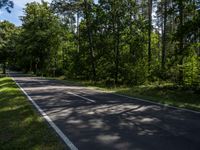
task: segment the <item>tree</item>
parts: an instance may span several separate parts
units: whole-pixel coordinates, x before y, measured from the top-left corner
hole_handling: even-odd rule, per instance
[[[167,42],[166,39],[167,41],[166,36],[166,34],[167,30],[166,32],[167,28],[167,0],[164,0],[163,2],[164,8],[163,23],[163,28],[162,43],[162,61],[161,66],[163,71],[165,69],[166,61],[166,46]]]
[[[89,47],[89,51],[91,59],[91,63],[93,78],[94,81],[96,81],[96,69],[95,62],[94,53],[93,38],[91,25],[92,19],[90,12],[92,11],[90,10],[92,3],[89,3],[88,0],[84,0],[84,7],[83,12],[85,17],[86,23],[87,32],[88,38]]]
[[[151,61],[152,54],[151,49],[151,40],[152,26],[152,0],[148,0],[148,23],[149,21],[148,28],[148,61],[149,69],[150,71]]]
[[[6,11],[10,13],[12,11],[10,9],[14,7],[14,4],[12,0],[0,0],[0,9],[4,7],[6,8],[4,9],[8,10]]]
[[[0,22],[0,36],[1,34],[0,39],[0,63],[3,63],[3,72],[5,75],[6,71],[6,63],[8,59],[9,55],[12,51],[14,48],[11,43],[12,43],[12,36],[14,32],[14,31],[16,28],[13,24],[7,21],[2,21],[4,22]]]
[[[11,38],[16,48],[17,65],[27,71],[33,71],[37,74],[52,75],[63,75],[67,78],[90,80],[103,82],[108,86],[122,84],[137,85],[149,82],[165,81],[183,85],[187,83],[191,85],[199,81],[198,75],[200,71],[199,52],[200,47],[199,42],[200,37],[199,32],[199,1],[177,0],[163,0],[159,1],[149,0],[128,0],[124,1],[116,0],[99,0],[97,4],[92,0],[54,0],[50,6],[46,3],[34,3],[28,4],[25,10],[25,16],[22,17],[23,24],[21,29],[15,34],[15,38]],[[8,59],[9,64],[15,64],[13,59]]]
[[[23,30],[21,35],[22,41],[21,45],[23,45],[21,51],[21,55],[26,57],[29,58],[27,61],[29,68],[25,68],[26,71],[31,70],[29,71],[33,71],[36,73],[48,71],[52,73],[50,74],[55,74],[55,71],[57,67],[58,50],[61,45],[60,39],[61,37],[61,25],[58,19],[52,12],[50,8],[47,3],[43,2],[40,4],[35,2],[27,4],[25,11],[25,16],[22,17],[22,30]]]
[[[70,1],[66,0],[66,1],[55,0],[52,2],[52,6],[56,13],[62,14],[69,14],[67,19],[73,19],[74,17],[74,13],[78,14],[77,15],[77,41],[78,47],[77,45],[78,52],[80,47],[80,43],[79,34],[80,36],[79,29],[79,15],[82,14],[85,20],[86,24],[87,35],[89,55],[90,55],[90,61],[92,72],[92,77],[95,82],[96,78],[96,69],[94,51],[93,38],[91,25],[92,19],[91,10],[94,2],[86,0],[82,1],[75,1],[77,0]],[[73,26],[73,23],[72,24]]]

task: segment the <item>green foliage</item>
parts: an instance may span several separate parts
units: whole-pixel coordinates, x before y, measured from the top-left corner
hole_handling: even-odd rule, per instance
[[[4,9],[8,10],[6,11],[10,13],[11,12],[10,8],[11,10],[14,6],[14,4],[12,0],[0,0],[0,10],[2,8],[6,8]]]
[[[14,36],[16,32],[17,28],[11,23],[7,21],[2,21],[4,22],[0,22],[0,36],[1,34],[0,39],[0,63],[4,64],[2,66],[4,75],[6,72],[6,62],[10,60],[11,58],[12,60],[12,57],[15,51],[15,45]]]
[[[62,34],[61,25],[58,19],[52,12],[47,3],[44,2],[41,4],[34,2],[26,5],[25,14],[26,15],[22,17],[23,26],[22,24],[22,31],[20,37],[18,51],[19,56],[18,57],[18,61],[19,65],[23,65],[22,67],[27,71],[33,71],[38,74],[42,74],[45,73],[50,75],[54,75],[57,68],[59,68],[60,62],[57,62],[57,59],[60,59],[60,54],[59,49],[61,49],[62,45]]]
[[[186,84],[193,85],[197,84],[198,85],[200,81],[199,75],[200,71],[199,69],[200,67],[200,63],[199,63],[200,61],[197,59],[199,59],[197,55],[195,53],[193,49],[189,49],[191,50],[191,54],[187,57],[184,60],[183,70],[184,74],[184,83]]]
[[[7,59],[9,55],[9,51],[12,49],[13,49],[11,42],[12,44],[12,38],[14,31],[16,27],[14,26],[15,25],[7,21],[2,21],[4,22],[0,22],[0,36],[1,34],[0,41],[0,63],[5,62]]]
[[[111,1],[105,0],[101,0],[97,3],[91,0],[75,1],[77,0],[54,0],[50,6],[44,2],[40,4],[35,2],[26,5],[25,14],[22,18],[23,26],[16,30],[11,38],[12,42],[16,49],[12,54],[12,58],[5,60],[12,66],[16,66],[26,71],[33,71],[36,75],[53,76],[65,75],[66,78],[74,79],[91,80],[98,82],[103,82],[108,85],[116,85],[121,84],[138,85],[153,82],[173,82],[176,84],[188,85],[190,86],[194,85],[198,86],[200,78],[199,61],[200,52],[199,48],[200,34],[199,21],[200,17],[199,12],[196,8],[198,4],[194,1],[179,0],[171,1],[162,0],[160,1],[152,1],[153,5],[150,5],[151,0],[144,0],[140,1],[130,0],[123,1],[119,0]],[[151,15],[151,7],[153,12]]]

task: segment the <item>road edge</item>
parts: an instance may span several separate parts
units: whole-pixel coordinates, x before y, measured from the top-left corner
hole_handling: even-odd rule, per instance
[[[178,110],[180,110],[192,113],[200,114],[200,112],[198,111],[188,109],[184,108],[182,108],[178,107],[165,104],[164,104],[157,102],[152,101],[144,99],[134,97],[126,95],[115,93],[111,93],[118,96],[124,97],[135,100],[144,102],[149,103],[156,105],[163,106],[161,107],[166,107]]]
[[[16,84],[25,95],[27,98],[38,111],[41,115],[48,123],[54,130],[59,136],[63,141],[70,149],[71,150],[78,150],[78,149],[69,139],[58,127],[50,118],[35,102],[34,101],[27,93],[13,77],[8,73],[9,76]]]
[[[170,105],[168,104],[164,104],[157,102],[146,99],[134,97],[135,96],[124,95],[126,94],[115,93],[116,91],[107,92],[100,88],[95,86],[85,86],[84,84],[80,83],[80,85],[90,90],[93,90],[99,92],[107,93],[123,97],[128,98],[134,100],[140,101],[152,104],[157,105],[164,107],[172,108],[173,109],[180,110],[192,113],[200,114],[200,111],[190,109],[184,108],[179,107]],[[44,78],[46,80],[51,80],[60,81],[64,81],[62,80],[54,79],[50,79],[45,77],[41,77]],[[64,84],[65,84],[65,82],[61,82]],[[68,80],[63,80],[66,81]],[[69,81],[72,82],[74,81]],[[74,83],[76,83],[75,81]]]

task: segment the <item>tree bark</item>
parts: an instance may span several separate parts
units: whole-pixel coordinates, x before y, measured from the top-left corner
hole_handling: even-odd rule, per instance
[[[3,74],[6,74],[6,62],[3,62]]]
[[[151,48],[151,39],[152,25],[152,0],[148,0],[148,6],[149,4],[148,9],[148,14],[149,20],[148,35],[148,63],[149,69],[150,71],[151,63],[151,59],[152,55]]]
[[[77,50],[78,54],[80,50],[80,37],[79,24],[79,17],[80,19],[79,11],[77,11],[77,38],[78,42],[77,46]]]
[[[181,29],[183,25],[183,4],[182,0],[179,0],[179,4],[178,4],[180,16],[180,26],[179,26],[181,30],[183,29]],[[179,72],[179,81],[182,85],[183,81],[183,67],[182,69],[183,63],[183,58],[181,58],[179,62],[180,67]],[[180,34],[179,41],[179,50],[180,54],[184,55],[183,54],[183,46],[184,48],[183,44],[184,38],[182,34]]]
[[[163,24],[164,22],[163,26],[163,30],[162,45],[162,64],[161,67],[163,71],[165,69],[166,59],[166,29],[167,15],[167,0],[164,0],[164,13]]]
[[[84,0],[85,13],[86,21],[87,31],[88,37],[89,47],[89,51],[91,59],[91,64],[93,77],[93,81],[96,81],[96,70],[94,56],[93,40],[92,38],[91,27],[89,12],[88,4],[87,0]]]
[[[116,44],[115,42],[116,47],[115,50],[116,50],[115,54],[116,52],[115,56],[116,54],[115,63],[115,85],[119,84],[118,83],[118,79],[119,65],[119,41],[120,43],[119,39],[120,37],[119,36],[119,32],[117,28],[116,39]]]

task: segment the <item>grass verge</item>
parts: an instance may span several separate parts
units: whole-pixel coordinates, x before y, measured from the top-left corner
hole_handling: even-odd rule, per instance
[[[54,132],[47,124],[44,120],[37,112],[26,98],[24,95],[11,78],[6,77],[2,77],[0,80],[0,149],[3,150],[25,149],[32,150],[59,150],[66,149],[63,143],[59,139],[57,135]]]
[[[144,99],[151,101],[157,102],[163,104],[169,105],[171,106],[175,106],[180,108],[184,108],[193,110],[200,111],[200,95],[198,94],[196,94],[189,90],[182,90],[174,88],[170,88],[167,86],[151,86],[147,85],[145,86],[137,86],[129,88],[116,88],[114,91],[117,93],[134,97]]]
[[[66,81],[64,77],[60,77],[56,78],[47,78],[49,79],[53,79],[60,80],[63,82],[83,85],[88,87],[92,87],[96,89],[102,90],[106,92],[113,92],[113,93],[125,95],[130,96],[135,98],[139,98],[151,101],[156,102],[167,105],[174,106],[181,108],[184,108],[193,110],[200,111],[200,92],[195,92],[187,88],[185,90],[183,87],[179,87],[169,83],[164,83],[160,85],[156,84],[148,85],[135,86],[129,87],[125,86],[117,87],[108,87],[101,83],[95,83],[88,81],[81,81],[75,80],[68,81],[67,79]]]

